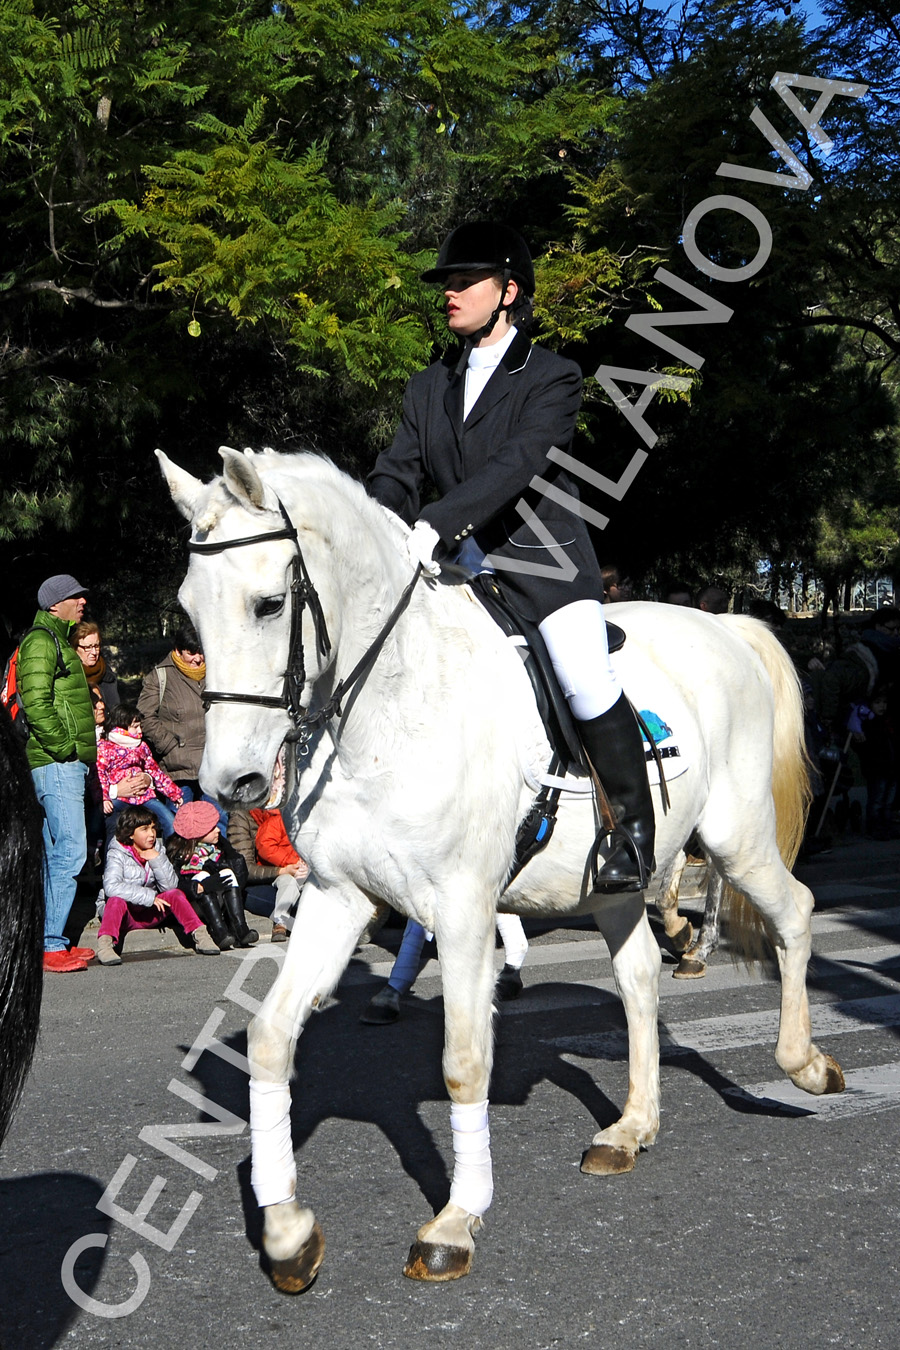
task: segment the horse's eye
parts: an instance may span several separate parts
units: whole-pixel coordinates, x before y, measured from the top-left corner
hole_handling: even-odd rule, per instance
[[[266,597],[257,602],[255,612],[257,618],[262,618],[274,616],[280,614],[284,607],[285,598],[283,594],[279,596],[274,596]]]

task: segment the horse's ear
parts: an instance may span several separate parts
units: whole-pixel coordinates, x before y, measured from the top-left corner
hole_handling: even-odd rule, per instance
[[[172,462],[160,449],[155,451],[175,505],[189,522],[193,520],[198,503],[200,493],[204,485],[200,481]]]
[[[252,461],[238,451],[223,445],[218,451],[223,461],[225,482],[234,496],[258,510],[266,509],[267,505],[264,485]]]

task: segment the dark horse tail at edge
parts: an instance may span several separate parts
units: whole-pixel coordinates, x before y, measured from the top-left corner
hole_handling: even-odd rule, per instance
[[[5,707],[0,704],[0,1144],[5,1138],[32,1062],[38,1033],[43,979],[43,934],[44,920],[42,814],[35,794],[24,750]]]

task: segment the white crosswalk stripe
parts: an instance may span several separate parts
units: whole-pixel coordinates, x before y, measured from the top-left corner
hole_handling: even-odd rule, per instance
[[[900,1107],[900,1062],[892,1062],[845,1072],[846,1087],[844,1093],[812,1098],[785,1078],[741,1088],[724,1088],[725,1095],[747,1101],[752,1100],[772,1108],[783,1107],[791,1113],[807,1115],[821,1121],[830,1121]]]
[[[734,1014],[669,1023],[661,1021],[660,1042],[662,1056],[697,1052],[710,1053],[759,1045],[774,1045],[778,1030],[778,1009],[774,1008],[765,1011]],[[824,1038],[900,1025],[900,995],[887,995],[880,997],[850,1000],[833,1004],[816,1004],[812,1010],[816,1037]],[[548,1043],[571,1054],[594,1058],[619,1059],[627,1052],[627,1040],[624,1030],[551,1039]]]
[[[874,1035],[884,1056],[884,1036],[900,1026],[900,944],[888,930],[900,930],[900,905],[878,908],[864,905],[896,894],[896,887],[868,883],[864,877],[859,883],[823,886],[817,891],[824,902],[844,901],[839,909],[817,911],[813,917],[813,955],[809,970],[814,1038],[826,1050],[835,1038]],[[734,964],[721,952],[702,981],[672,980],[670,963],[663,968],[660,990],[660,1042],[663,1063],[690,1054],[712,1057],[757,1047],[771,1054],[778,1034],[778,978],[775,969]],[[501,1006],[502,1018],[537,1017],[585,1007],[618,1000],[606,943],[588,932],[571,937],[533,940],[524,971],[526,994],[518,1000]],[[859,1067],[845,1064],[846,1092],[816,1099],[794,1087],[786,1077],[725,1089],[726,1094],[769,1110],[813,1117],[824,1122],[900,1107],[900,1056],[895,1060]],[[622,1061],[628,1056],[626,1031],[615,1029],[593,1033],[539,1037],[565,1058]],[[438,1013],[440,963],[431,959],[420,973],[416,988],[423,1005]],[[380,961],[348,974],[352,983],[390,975],[392,961]],[[734,1008],[743,995],[753,1004],[744,1012]],[[728,1011],[711,1012],[724,999]],[[879,1052],[869,1048],[869,1059]]]

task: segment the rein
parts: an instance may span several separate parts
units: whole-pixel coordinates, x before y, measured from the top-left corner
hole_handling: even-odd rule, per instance
[[[315,629],[317,649],[323,657],[331,652],[331,644],[320,599],[309,575],[299,542],[298,532],[280,499],[275,495],[285,528],[226,541],[205,543],[188,541],[188,552],[211,555],[236,548],[266,543],[282,539],[291,539],[295,550],[290,569],[291,619],[288,667],[284,675],[281,697],[230,691],[204,690],[202,702],[205,709],[214,703],[243,703],[287,711],[293,725],[285,740],[299,743],[300,754],[308,754],[308,742],[313,731],[342,713],[341,703],[351,689],[371,668],[391,631],[409,603],[414,588],[422,572],[421,563],[379,633],[346,679],[338,683],[331,697],[321,710],[315,713],[305,712],[299,700],[306,680],[301,628],[304,609],[309,606]]]

